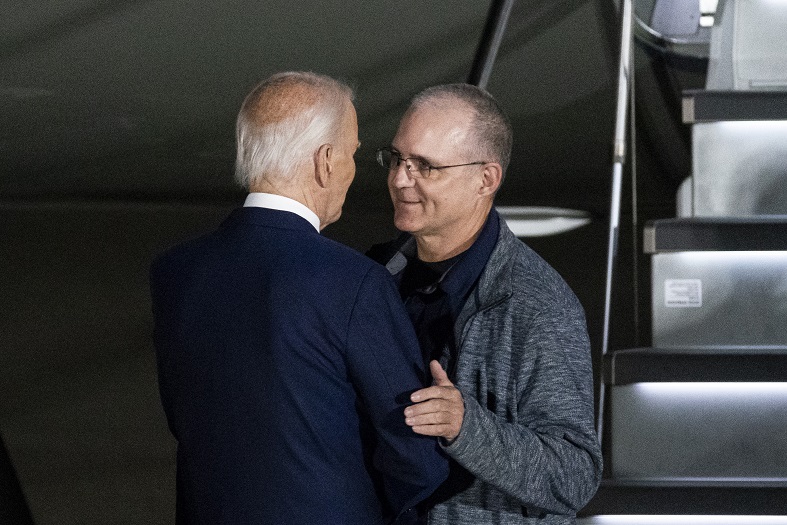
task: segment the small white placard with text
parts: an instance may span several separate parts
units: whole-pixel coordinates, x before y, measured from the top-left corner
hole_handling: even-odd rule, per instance
[[[702,307],[702,281],[699,279],[665,279],[665,306],[675,308],[698,307]]]

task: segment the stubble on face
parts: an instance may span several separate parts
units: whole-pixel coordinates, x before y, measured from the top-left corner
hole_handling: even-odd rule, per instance
[[[406,176],[402,168],[388,177],[389,190],[394,206],[394,223],[398,230],[409,232],[416,236],[440,235],[453,228],[456,221],[460,221],[465,211],[472,209],[474,197],[472,182],[465,176],[470,170],[462,166],[440,171],[433,171],[429,179],[413,179]],[[460,108],[426,107],[409,111],[404,117],[391,145],[404,157],[419,156],[431,164],[440,165],[474,162],[479,159],[465,160],[462,145],[466,143],[468,132],[466,111]]]

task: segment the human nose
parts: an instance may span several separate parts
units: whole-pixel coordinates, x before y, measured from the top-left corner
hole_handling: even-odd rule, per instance
[[[389,171],[389,181],[392,186],[398,188],[409,187],[415,185],[415,180],[407,166],[407,162],[404,159],[399,162],[397,166]]]

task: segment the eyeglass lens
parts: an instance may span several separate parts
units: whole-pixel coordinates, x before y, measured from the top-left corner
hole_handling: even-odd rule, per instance
[[[398,152],[389,150],[385,148],[377,151],[377,159],[380,165],[390,170],[394,170],[399,166],[401,162],[405,162],[407,171],[415,175],[419,175],[423,176],[425,171],[428,173],[429,167],[424,161],[416,158],[404,159],[401,156]]]

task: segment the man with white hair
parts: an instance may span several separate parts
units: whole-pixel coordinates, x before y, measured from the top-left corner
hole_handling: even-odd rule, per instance
[[[236,177],[250,192],[243,207],[235,210],[217,231],[169,250],[152,264],[151,280],[160,393],[171,431],[177,440],[177,522],[187,524],[263,524],[358,525],[381,524],[403,514],[432,492],[447,476],[447,464],[434,438],[411,433],[401,417],[410,393],[425,386],[427,377],[416,339],[393,282],[384,268],[351,249],[321,236],[320,230],[339,218],[347,190],[354,177],[358,131],[352,91],[343,84],[322,75],[293,72],[276,74],[255,88],[244,101],[238,118]]]

